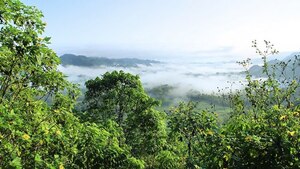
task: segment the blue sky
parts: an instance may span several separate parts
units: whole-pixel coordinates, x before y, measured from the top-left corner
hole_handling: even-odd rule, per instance
[[[97,55],[106,52],[114,51],[119,55],[127,51],[139,51],[138,54],[143,56],[143,53],[152,52],[167,54],[206,55],[222,55],[247,56],[253,54],[253,49],[251,49],[251,41],[255,39],[263,41],[264,39],[272,41],[280,51],[299,51],[300,47],[300,14],[299,10],[300,4],[300,0],[195,0],[85,0],[22,0],[25,4],[37,6],[45,15],[44,19],[47,23],[47,28],[45,34],[52,37],[52,43],[51,47],[60,54],[68,52]]]

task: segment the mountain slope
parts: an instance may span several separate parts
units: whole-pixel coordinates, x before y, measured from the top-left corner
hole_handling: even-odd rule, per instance
[[[159,61],[149,60],[145,60],[133,58],[124,58],[114,59],[102,57],[88,57],[83,55],[65,54],[60,57],[61,61],[61,63],[63,66],[74,65],[72,66],[89,67],[109,66],[116,67],[138,67],[138,65],[141,65],[150,66],[153,64],[160,63]]]
[[[274,72],[277,77],[280,78],[290,78],[294,79],[296,77],[300,77],[300,54],[298,51],[297,53],[293,53],[282,60],[276,60],[278,59],[268,61],[269,73],[273,73]],[[257,77],[266,77],[266,75],[267,74],[263,73],[263,67],[258,65],[253,65],[249,70],[251,75]]]

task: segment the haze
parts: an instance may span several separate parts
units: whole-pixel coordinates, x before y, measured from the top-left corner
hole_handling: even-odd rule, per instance
[[[60,55],[67,53],[113,58],[129,58],[152,59],[165,62],[162,64],[154,65],[150,67],[128,68],[104,67],[98,68],[62,67],[58,68],[68,76],[71,81],[83,84],[86,80],[99,76],[105,72],[117,69],[122,69],[131,73],[140,75],[143,85],[150,88],[159,85],[168,84],[176,87],[179,94],[195,89],[199,91],[209,93],[216,92],[218,87],[224,88],[231,85],[226,82],[237,83],[245,78],[239,74],[244,70],[235,63],[247,57],[259,58],[251,47],[251,41],[256,39],[259,43],[265,39],[272,42],[281,53],[282,59],[294,51],[299,51],[300,27],[299,21],[300,15],[298,8],[300,4],[300,0],[266,0],[262,1],[256,0],[247,1],[235,0],[220,0],[216,1],[202,0],[92,0],[85,1],[79,0],[23,0],[26,4],[37,6],[44,14],[47,24],[45,35],[52,37],[51,47]],[[254,63],[258,63],[255,58]]]
[[[43,11],[47,24],[46,35],[53,37],[51,46],[58,54],[71,53],[99,56],[103,56],[122,57],[126,56],[139,57],[155,56],[160,57],[174,56],[187,57],[217,56],[236,57],[250,57],[253,53],[251,46],[251,41],[255,39],[260,40],[266,39],[272,41],[280,51],[298,51],[300,35],[299,33],[300,27],[299,21],[300,17],[299,8],[300,4],[300,0],[266,0],[262,1],[258,0],[245,1],[237,0],[220,0],[216,1],[202,0],[132,0],[128,1],[122,0],[90,0],[86,1],[78,0],[53,0],[49,1],[41,0],[23,0],[23,3],[36,6]]]

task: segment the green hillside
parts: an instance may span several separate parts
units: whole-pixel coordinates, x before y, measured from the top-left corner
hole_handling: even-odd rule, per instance
[[[151,60],[145,60],[133,58],[122,58],[116,59],[101,57],[88,57],[83,55],[65,54],[61,56],[60,55],[61,63],[64,66],[73,65],[71,66],[90,67],[110,66],[115,67],[138,67],[139,65],[150,66],[153,64],[157,64],[161,62],[157,61]]]

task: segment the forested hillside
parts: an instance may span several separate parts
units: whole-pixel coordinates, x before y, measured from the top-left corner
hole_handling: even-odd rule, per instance
[[[264,41],[265,49],[257,49],[257,42],[253,41],[253,46],[262,57],[264,79],[253,79],[249,69],[250,59],[239,63],[245,67],[246,77],[246,82],[243,89],[226,93],[222,99],[193,92],[188,95],[190,101],[176,104],[166,101],[162,102],[170,107],[168,111],[161,111],[159,101],[152,97],[163,98],[167,91],[172,89],[168,86],[164,86],[154,89],[150,97],[143,87],[139,76],[121,71],[108,72],[93,79],[86,81],[86,91],[83,100],[78,102],[79,90],[76,84],[68,82],[64,74],[58,71],[57,67],[61,63],[59,58],[54,51],[49,48],[50,38],[42,36],[47,24],[42,19],[43,15],[36,7],[26,6],[18,0],[0,0],[0,7],[0,156],[0,168],[103,168],[146,169],[217,168],[300,168],[300,120],[299,95],[296,91],[299,87],[299,80],[288,78],[278,80],[276,74],[270,72],[267,56],[277,53],[270,42]],[[217,103],[222,106],[228,106],[228,118],[221,123],[217,112],[211,111],[194,102],[205,99]]]
[[[89,67],[109,66],[118,67],[137,67],[140,65],[151,66],[151,64],[155,64],[160,63],[159,61],[149,60],[145,60],[133,58],[127,58],[111,59],[103,57],[89,57],[81,55],[65,54],[61,56],[60,57],[61,63],[63,66],[74,65],[72,66]]]
[[[268,61],[268,67],[269,65],[268,71],[275,74],[277,79],[289,78],[290,79],[298,79],[300,76],[300,53],[298,52],[294,53],[293,53],[282,60],[276,60],[278,59]],[[266,77],[265,73],[263,73],[263,66],[255,65],[250,68],[250,74],[256,77]]]

